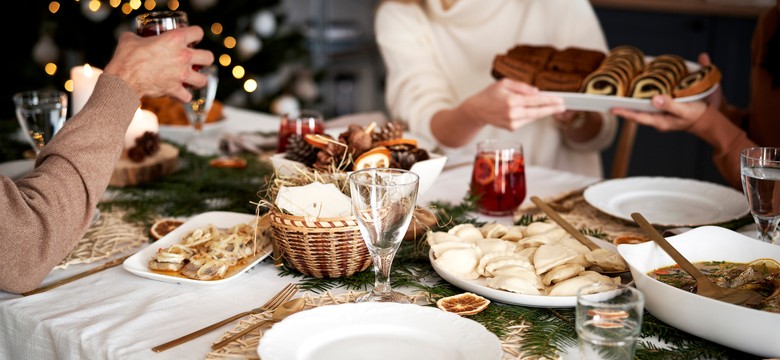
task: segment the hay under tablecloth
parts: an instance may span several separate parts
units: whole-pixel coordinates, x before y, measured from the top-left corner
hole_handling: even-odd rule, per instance
[[[81,264],[87,264],[109,258],[117,254],[128,252],[148,244],[149,240],[145,226],[141,224],[128,223],[123,218],[125,212],[117,211],[108,212],[103,211],[98,222],[91,226],[74,248],[54,269],[67,269],[70,265]]]

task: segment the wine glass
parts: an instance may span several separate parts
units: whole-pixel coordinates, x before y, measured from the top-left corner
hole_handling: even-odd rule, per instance
[[[193,95],[192,100],[184,105],[188,119],[194,127],[194,134],[187,144],[188,149],[194,153],[202,155],[208,154],[210,150],[203,140],[201,134],[209,111],[215,99],[218,83],[218,72],[216,64],[205,67],[200,67],[198,71],[207,76],[207,85],[197,89],[190,87],[190,91]]]
[[[182,11],[176,11],[162,10],[160,11],[154,11],[138,15],[135,20],[137,34],[144,37],[152,36],[156,36],[166,31],[181,27],[185,27],[189,25],[188,21],[188,17],[186,13]]]
[[[13,95],[16,115],[25,136],[37,156],[44,147],[55,135],[65,123],[68,105],[68,97],[66,93],[58,90],[32,90],[17,93]]]
[[[411,221],[417,197],[419,178],[417,174],[406,170],[389,168],[370,168],[351,173],[349,179],[353,211],[359,225],[360,231],[371,255],[375,274],[374,288],[368,293],[357,298],[354,302],[389,302],[408,303],[409,299],[404,294],[391,290],[390,271],[393,259]]]
[[[778,224],[780,220],[780,147],[752,147],[741,150],[740,161],[743,191],[747,199],[751,212],[757,226],[759,240],[770,243],[777,243],[779,239],[778,232]]]

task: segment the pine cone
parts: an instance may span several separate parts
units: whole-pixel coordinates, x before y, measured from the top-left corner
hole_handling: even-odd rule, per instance
[[[429,159],[429,155],[426,150],[417,148],[412,149],[404,150],[395,150],[391,152],[392,159],[392,163],[397,163],[399,168],[407,170],[411,169],[412,165],[419,161],[423,161]]]
[[[146,132],[141,136],[135,139],[135,146],[134,146],[128,150],[128,157],[134,162],[142,162],[147,157],[156,154],[160,148],[160,136],[156,133],[150,132]]]
[[[373,140],[375,143],[379,142],[384,141],[402,138],[403,134],[406,129],[405,125],[402,121],[398,120],[394,120],[387,123],[380,128],[374,131],[373,136]]]
[[[284,158],[290,160],[300,162],[310,167],[312,167],[317,160],[317,154],[319,150],[304,140],[305,139],[301,136],[294,135],[289,138]]]

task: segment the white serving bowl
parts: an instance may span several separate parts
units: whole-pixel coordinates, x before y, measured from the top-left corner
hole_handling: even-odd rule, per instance
[[[418,197],[424,193],[431,187],[442,171],[447,159],[446,156],[430,153],[430,159],[417,162],[411,167],[410,171],[414,172],[420,177],[418,189]],[[303,163],[286,159],[284,157],[284,153],[279,153],[271,156],[271,161],[277,174],[283,176],[288,176],[296,174],[307,167]]]
[[[647,310],[656,317],[670,325],[705,339],[742,351],[764,357],[780,357],[780,332],[777,327],[780,322],[780,314],[757,310],[723,302],[694,294],[663,283],[652,278],[647,273],[658,268],[673,265],[674,261],[657,245],[653,241],[634,245],[622,244],[617,247],[619,253],[628,263],[637,288],[645,294]],[[710,261],[724,261],[746,263],[762,258],[771,258],[780,261],[780,246],[769,244],[721,227],[711,226],[703,226],[667,239],[684,256],[691,262]]]

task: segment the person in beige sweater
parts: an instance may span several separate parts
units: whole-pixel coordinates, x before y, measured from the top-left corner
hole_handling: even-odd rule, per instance
[[[39,286],[46,275],[62,260],[81,238],[90,224],[93,212],[107,187],[116,162],[121,155],[126,130],[140,104],[141,96],[156,97],[168,95],[185,102],[192,98],[186,86],[203,87],[207,80],[205,76],[193,70],[193,66],[207,66],[214,62],[214,55],[210,51],[191,47],[203,38],[204,31],[196,25],[166,32],[156,37],[140,37],[127,31],[121,35],[114,53],[98,80],[93,93],[81,111],[67,122],[36,159],[34,170],[28,175],[15,181],[0,174],[0,270],[0,290],[15,293],[27,292]]]

